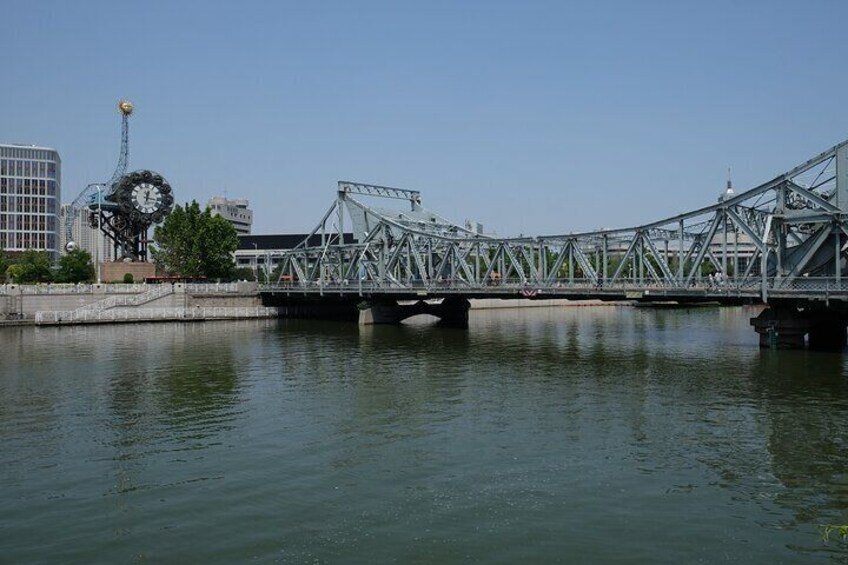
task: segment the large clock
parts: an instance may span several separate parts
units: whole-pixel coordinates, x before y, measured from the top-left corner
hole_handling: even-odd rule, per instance
[[[171,210],[173,205],[173,196],[170,186],[161,175],[151,171],[136,171],[121,178],[111,197],[117,204],[119,211],[135,223],[145,224],[160,223]]]
[[[143,182],[132,188],[131,199],[133,205],[135,209],[144,214],[152,214],[164,207],[163,195],[159,187],[153,184],[147,182]]]

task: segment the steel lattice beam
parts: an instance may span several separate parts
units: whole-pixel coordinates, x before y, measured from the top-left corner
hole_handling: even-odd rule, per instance
[[[715,204],[635,227],[536,237],[499,238],[477,233],[423,207],[419,191],[342,181],[338,184],[337,198],[310,235],[322,234],[322,246],[309,247],[305,241],[295,249],[275,251],[280,271],[279,282],[267,290],[308,293],[421,292],[517,295],[531,291],[553,296],[579,291],[588,294],[660,291],[670,295],[700,292],[707,296],[731,291],[765,300],[772,290],[791,291],[800,279],[814,280],[831,289],[842,289],[845,235],[848,231],[848,140],[761,185],[739,194],[727,194]],[[372,197],[409,201],[407,210],[378,208],[361,200]],[[345,234],[352,234],[353,243],[345,243]]]

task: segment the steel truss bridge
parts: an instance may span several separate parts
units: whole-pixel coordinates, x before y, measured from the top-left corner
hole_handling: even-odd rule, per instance
[[[358,300],[360,307],[399,300],[481,298],[555,298],[656,301],[789,304],[795,310],[823,307],[832,313],[848,300],[848,144],[847,140],[760,185],[738,194],[729,189],[712,205],[634,227],[552,235],[503,238],[481,233],[473,224],[459,225],[424,207],[419,191],[339,181],[337,197],[306,240],[294,249],[271,252],[270,259],[277,264],[277,283],[263,286],[262,294],[279,304],[293,304],[298,300]],[[403,205],[387,208],[374,204],[389,200]],[[775,328],[787,315],[781,314],[768,322]],[[307,246],[320,235],[320,245]],[[419,305],[414,314],[427,309]]]

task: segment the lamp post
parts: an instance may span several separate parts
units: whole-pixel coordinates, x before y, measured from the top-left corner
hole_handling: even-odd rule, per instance
[[[101,203],[102,200],[101,195],[102,187],[98,183],[97,187],[98,199],[98,204],[97,208],[98,212],[98,228],[96,238],[96,269],[97,285],[101,284],[101,269],[100,265],[101,249],[102,229],[101,220],[102,222]]]
[[[257,283],[259,282],[258,259],[258,246],[255,242],[253,243],[254,249],[254,255],[253,259],[254,265],[254,273],[255,279]]]
[[[270,250],[266,250],[265,255],[265,279],[264,284],[270,284],[271,269],[272,265],[271,260]]]

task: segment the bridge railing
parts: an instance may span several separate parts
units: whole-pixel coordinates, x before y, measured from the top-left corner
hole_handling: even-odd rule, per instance
[[[197,294],[220,294],[237,293],[239,292],[238,283],[233,282],[231,283],[187,283],[186,288],[187,292]]]
[[[90,294],[94,292],[95,288],[100,288],[104,294],[131,294],[141,292],[148,286],[141,284],[102,284],[98,287],[92,284],[52,283],[40,283],[38,284],[22,284],[0,285],[0,294],[48,295],[59,294]]]
[[[687,285],[675,284],[670,282],[619,280],[613,283],[597,282],[589,278],[557,279],[541,282],[512,278],[488,280],[485,284],[476,285],[459,278],[443,279],[432,281],[417,280],[384,282],[372,279],[332,281],[292,281],[262,285],[258,289],[263,292],[282,292],[316,294],[326,293],[359,294],[385,293],[390,294],[412,293],[421,294],[467,293],[480,294],[509,294],[534,296],[539,293],[559,294],[605,294],[658,291],[687,293],[698,292],[708,294],[742,293],[752,296],[758,295],[762,286],[762,280],[748,278],[702,279],[693,281]]]
[[[838,279],[827,277],[801,277],[789,279],[772,278],[768,279],[768,288],[772,293],[789,292],[796,294],[823,294],[827,295],[848,293],[848,278],[842,278]]]
[[[278,309],[274,307],[255,306],[251,307],[199,307],[188,308],[180,307],[158,308],[114,309],[102,311],[41,311],[35,313],[35,323],[48,325],[57,324],[150,321],[171,321],[221,319],[268,318],[278,316]]]

